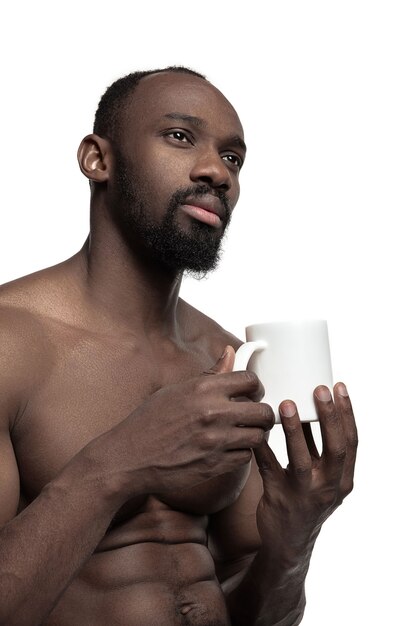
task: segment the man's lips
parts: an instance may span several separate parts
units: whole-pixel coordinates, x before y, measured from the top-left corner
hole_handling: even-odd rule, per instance
[[[181,206],[185,213],[198,220],[217,228],[220,228],[225,217],[225,210],[220,200],[214,196],[207,196],[198,198],[188,197]]]

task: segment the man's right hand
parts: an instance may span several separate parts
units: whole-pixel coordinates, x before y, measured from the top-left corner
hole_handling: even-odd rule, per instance
[[[259,402],[263,394],[263,387],[255,374],[246,371],[232,372],[235,351],[229,345],[224,354],[210,370],[185,382],[170,385],[158,390],[119,424],[90,443],[80,452],[95,461],[103,478],[116,479],[117,490],[121,497],[127,499],[141,493],[160,493],[167,490],[187,488],[224,473],[230,472],[249,462],[252,454],[251,449],[259,446],[264,439],[264,433],[274,425],[274,415],[270,406]],[[247,399],[238,402],[234,398]]]

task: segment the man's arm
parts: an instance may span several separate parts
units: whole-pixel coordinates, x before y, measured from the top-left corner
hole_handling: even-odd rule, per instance
[[[5,524],[0,532],[0,624],[6,626],[33,626],[41,624],[55,605],[62,593],[91,554],[104,534],[113,516],[121,504],[120,496],[101,480],[98,472],[88,460],[81,455],[75,462],[69,464],[59,477],[46,486],[40,494],[26,509],[13,519],[9,519],[19,495],[18,477],[11,445],[3,433],[0,455],[1,494],[0,505],[2,514],[0,520]]]
[[[0,494],[8,493],[7,499],[0,495],[0,511],[8,511],[1,521],[6,524],[0,532],[0,626],[37,626],[45,620],[62,594],[99,543],[114,515],[124,502],[138,495],[187,488],[221,474],[228,473],[247,463],[251,456],[251,448],[257,447],[273,421],[273,413],[267,405],[249,402],[236,404],[231,398],[241,395],[260,400],[260,385],[256,376],[243,373],[222,373],[222,358],[211,371],[217,376],[202,375],[188,381],[161,389],[112,429],[93,440],[78,453],[23,512],[11,520],[16,511],[18,480],[17,467],[8,433],[10,418],[4,413],[0,418],[3,446],[0,452]]]
[[[65,469],[53,482],[46,486],[36,499],[18,515],[20,495],[20,475],[12,440],[15,423],[22,415],[32,387],[36,389],[43,356],[43,345],[36,333],[36,326],[21,322],[21,312],[2,308],[0,326],[0,574],[0,625],[38,626],[52,609],[62,592],[91,553],[102,537],[119,503],[118,494],[111,493],[114,486],[98,480],[98,465],[94,466],[82,455]],[[33,332],[25,332],[28,327]]]
[[[298,575],[282,560],[271,556],[267,546],[261,542],[257,525],[257,509],[263,494],[262,479],[255,459],[253,459],[251,473],[244,489],[235,503],[230,507],[211,517],[209,531],[209,546],[216,564],[216,573],[225,595],[233,626],[254,626],[259,624],[271,626],[295,626],[300,623],[304,613],[305,603],[304,584],[307,570],[299,569]],[[265,607],[267,611],[267,621],[260,621]]]
[[[256,522],[260,545],[250,558],[250,552],[239,562],[236,558],[228,563],[228,569],[220,563],[220,577],[227,576],[223,585],[232,621],[237,626],[295,626],[301,622],[304,613],[305,601],[304,585],[314,544],[323,523],[352,489],[357,442],[357,434],[351,406],[344,385],[339,383],[335,388],[335,404],[323,388],[316,389],[316,396],[323,442],[323,452],[320,458],[315,446],[309,425],[302,425],[292,402],[285,401],[280,407],[281,419],[287,443],[289,462],[287,469],[282,468],[266,442],[254,451],[263,485],[263,494],[256,509]],[[249,490],[237,504],[235,511],[221,514],[222,518],[214,522],[217,537],[232,525],[234,541],[237,545],[239,535],[254,536],[254,496],[260,484],[254,473]],[[248,508],[244,514],[245,503]]]

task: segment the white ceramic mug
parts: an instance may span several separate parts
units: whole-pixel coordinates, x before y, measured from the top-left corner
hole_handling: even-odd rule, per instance
[[[301,420],[307,422],[319,420],[313,398],[314,388],[322,384],[328,386],[331,392],[333,387],[331,359],[327,324],[326,320],[306,320],[302,321],[283,321],[251,325],[246,328],[246,342],[237,350],[234,371],[249,369],[257,374],[265,388],[265,395],[262,401],[267,403],[273,408],[276,418],[276,423],[280,422],[278,407],[282,400],[291,399],[296,403]]]

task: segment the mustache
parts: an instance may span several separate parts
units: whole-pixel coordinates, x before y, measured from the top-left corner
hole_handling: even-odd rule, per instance
[[[190,196],[196,198],[208,195],[217,197],[221,203],[225,213],[225,224],[227,225],[230,220],[232,211],[229,200],[224,192],[220,190],[213,190],[213,188],[208,185],[198,185],[194,186],[191,186],[187,188],[183,188],[176,191],[172,196],[169,204],[171,209],[173,210],[184,203]]]

